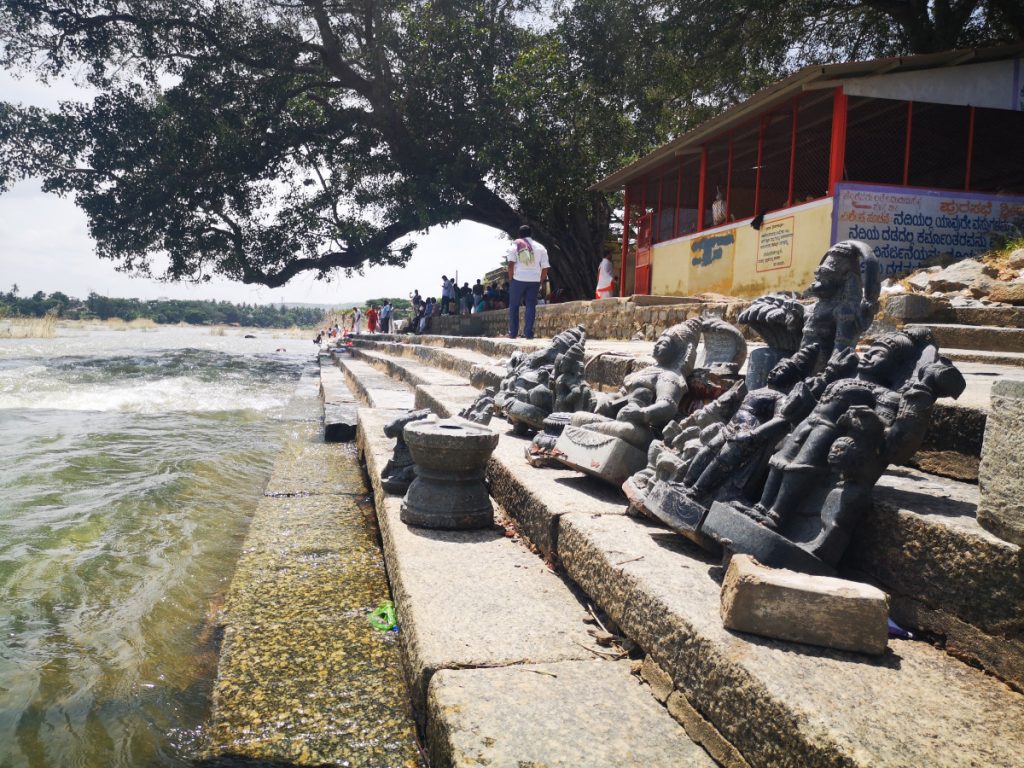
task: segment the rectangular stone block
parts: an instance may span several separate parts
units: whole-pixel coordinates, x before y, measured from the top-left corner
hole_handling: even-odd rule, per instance
[[[733,555],[727,570],[721,593],[721,613],[724,625],[730,629],[772,638],[876,655],[884,653],[887,646],[888,601],[884,592],[870,585],[830,577],[816,576],[780,569],[766,568],[748,555]]]
[[[556,443],[556,451],[562,454],[559,458],[567,466],[600,478],[616,486],[620,486],[630,476],[646,466],[647,460],[645,453],[624,441],[614,437],[578,427],[567,426]]]
[[[978,524],[1004,540],[1024,547],[1024,464],[1021,460],[1021,446],[1024,441],[1024,381],[1000,380],[993,384],[991,395],[991,411],[987,421],[979,471],[980,498],[977,515]]]
[[[342,405],[324,404],[324,440],[329,443],[336,442],[348,442],[355,439],[357,427],[357,408],[356,403]]]
[[[934,306],[937,302],[933,299],[925,295],[908,293],[890,296],[885,301],[885,315],[895,320],[905,322],[920,322],[930,319]]]

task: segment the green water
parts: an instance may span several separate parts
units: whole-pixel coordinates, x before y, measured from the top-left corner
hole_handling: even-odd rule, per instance
[[[215,621],[251,517],[281,443],[287,419],[285,405],[313,345],[292,339],[289,344],[307,354],[273,353],[285,343],[268,335],[249,341],[175,329],[162,333],[84,333],[52,339],[0,343],[0,619],[0,766],[186,766],[202,737],[217,660]]]

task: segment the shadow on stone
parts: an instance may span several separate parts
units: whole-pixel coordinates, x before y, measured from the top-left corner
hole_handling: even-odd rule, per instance
[[[857,653],[837,650],[794,642],[766,638],[725,628],[726,632],[750,644],[807,657],[828,659],[837,661],[869,666],[886,668],[898,671],[902,665],[902,658],[890,648],[881,656],[869,656]]]

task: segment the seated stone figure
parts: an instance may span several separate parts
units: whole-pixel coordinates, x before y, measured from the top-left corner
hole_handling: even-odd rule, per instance
[[[823,256],[806,293],[817,301],[806,310],[802,304],[789,297],[772,295],[758,298],[739,315],[739,321],[749,326],[767,341],[768,346],[757,349],[751,355],[747,371],[747,383],[753,389],[763,386],[767,374],[777,362],[797,349],[813,343],[818,345],[819,355],[816,370],[820,370],[832,356],[833,351],[853,348],[861,335],[869,326],[877,309],[880,290],[880,277],[878,263],[870,246],[860,241],[847,240],[836,243]]]
[[[653,351],[655,364],[627,375],[618,394],[599,402],[596,413],[576,413],[556,444],[562,463],[618,485],[646,465],[646,453],[651,441],[660,435],[662,428],[677,416],[680,403],[686,391],[685,377],[692,371],[701,327],[699,318],[667,329],[656,342]]]
[[[793,430],[770,459],[770,472],[756,504],[714,502],[700,533],[727,544],[731,550],[755,555],[763,564],[804,570],[827,569],[840,559],[854,527],[870,503],[872,488],[889,463],[905,460],[921,445],[935,399],[947,396],[957,397],[966,386],[961,374],[948,360],[941,358],[928,330],[914,329],[879,336],[859,361],[856,375],[829,383],[811,413]]]
[[[575,344],[586,340],[585,328],[581,325],[558,334],[547,348],[526,355],[516,352],[506,365],[506,372],[494,400],[495,406],[512,424],[517,433],[524,434],[541,427],[544,418],[550,413],[553,406],[552,392],[554,365],[559,356],[564,354]]]

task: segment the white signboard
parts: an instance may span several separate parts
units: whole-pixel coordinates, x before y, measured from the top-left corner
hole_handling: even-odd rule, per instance
[[[832,243],[847,239],[863,240],[873,247],[882,269],[883,276],[905,273],[918,268],[926,261],[947,254],[957,259],[978,254],[991,248],[1000,235],[1013,235],[1024,222],[1024,197],[857,184],[837,183],[833,211]]]

